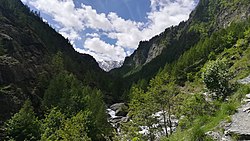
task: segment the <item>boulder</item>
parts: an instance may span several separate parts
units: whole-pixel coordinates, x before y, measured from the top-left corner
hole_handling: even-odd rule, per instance
[[[116,116],[119,116],[126,117],[128,113],[128,108],[126,107],[122,107],[118,109],[117,109],[115,113]]]
[[[205,134],[210,137],[214,140],[221,140],[222,138],[222,137],[219,132],[211,131],[209,131],[206,133]]]
[[[247,94],[246,97],[248,99],[250,99],[250,94]]]
[[[250,107],[245,107],[243,110],[243,112],[249,112],[250,111]]]
[[[250,117],[248,112],[250,105],[250,103],[246,103],[239,108],[237,113],[235,113],[232,117],[232,123],[227,131],[228,134],[231,135],[237,135],[240,139],[241,140],[249,140],[250,138]]]
[[[118,117],[110,119],[110,122],[113,123],[120,123],[123,117]]]
[[[125,103],[116,103],[112,105],[111,104],[110,109],[115,111],[121,107],[126,106]]]
[[[125,123],[129,121],[129,117],[123,117],[120,119],[122,120],[120,121]]]
[[[250,103],[250,99],[243,99],[243,102],[248,103]]]
[[[128,112],[128,106],[124,103],[117,103],[110,106],[110,108],[111,110],[115,111],[115,116],[119,116],[126,117],[126,116]]]

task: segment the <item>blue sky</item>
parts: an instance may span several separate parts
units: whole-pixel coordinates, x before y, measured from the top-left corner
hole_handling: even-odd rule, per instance
[[[92,9],[96,9],[98,13],[105,13],[114,12],[121,17],[127,20],[130,19],[134,21],[142,22],[146,22],[145,16],[146,18],[147,14],[145,13],[150,12],[149,6],[150,8],[150,1],[146,0],[76,0],[78,1],[74,1],[76,5],[81,5],[79,4],[83,3],[86,5],[90,5],[94,8]]]
[[[190,12],[194,9],[197,4],[197,0],[22,0],[23,3],[29,6],[33,10],[40,11],[42,18],[47,22],[66,38],[70,40],[76,51],[89,54],[93,56],[98,61],[104,60],[108,61],[113,60],[119,61],[124,60],[124,58],[132,53],[138,46],[139,41],[144,40],[148,40],[154,36],[164,31],[168,26],[176,25],[180,22],[188,19]]]

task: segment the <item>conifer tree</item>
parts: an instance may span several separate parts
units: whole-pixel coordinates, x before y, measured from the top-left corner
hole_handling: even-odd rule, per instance
[[[36,141],[40,139],[40,123],[35,114],[30,100],[26,100],[23,106],[18,113],[15,114],[11,119],[6,122],[7,138],[9,140],[13,139],[18,141],[25,140]]]

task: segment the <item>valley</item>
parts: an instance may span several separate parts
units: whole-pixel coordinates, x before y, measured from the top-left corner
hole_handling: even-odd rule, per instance
[[[216,140],[221,141],[249,140],[250,136],[249,119],[249,100],[250,86],[249,82],[250,68],[250,2],[246,0],[200,0],[187,21],[180,22],[177,26],[166,28],[163,32],[147,41],[141,41],[138,47],[130,56],[126,57],[124,62],[120,61],[96,61],[92,56],[74,51],[73,45],[40,17],[39,13],[35,12],[18,0],[0,0],[0,140],[14,140],[18,141],[29,140],[34,141],[38,140],[91,141],[204,141]]]

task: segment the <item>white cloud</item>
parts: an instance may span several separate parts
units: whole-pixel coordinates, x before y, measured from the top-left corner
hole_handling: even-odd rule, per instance
[[[63,35],[64,37],[69,39],[70,40],[80,40],[81,38],[79,34],[79,33],[74,30],[63,28],[59,30],[59,33]]]
[[[52,16],[56,22],[58,22],[64,28],[73,29],[78,31],[83,30],[84,30],[84,24],[81,19],[81,15],[79,14],[77,9],[75,9],[75,6],[73,0],[45,0],[27,0],[27,2],[35,7],[39,10],[41,10],[46,13]]]
[[[135,49],[137,46],[139,42],[142,35],[140,35],[141,31],[139,30],[141,23],[137,23],[133,21],[129,20],[125,20],[120,17],[115,13],[110,13],[109,12],[108,17],[112,24],[114,28],[114,31],[110,32],[106,35],[109,35],[107,36],[113,39],[117,39],[117,41],[116,45],[121,46],[127,48],[131,48]]]
[[[195,0],[150,0],[151,4],[150,6],[151,10],[150,11],[145,18],[148,19],[146,23],[137,22],[130,20],[126,20],[120,17],[116,13],[112,12],[107,14],[101,13],[97,13],[97,11],[91,7],[83,4],[77,9],[73,1],[74,0],[21,0],[35,7],[45,13],[50,15],[55,22],[59,24],[59,31],[62,35],[70,40],[73,45],[75,41],[81,39],[85,42],[83,45],[84,49],[79,49],[82,47],[77,47],[76,50],[83,53],[88,53],[94,57],[98,60],[120,60],[125,58],[125,56],[131,54],[131,49],[137,49],[139,41],[144,40],[148,40],[154,36],[164,31],[169,26],[178,24],[180,21],[187,20],[190,12],[195,6]],[[100,39],[100,35],[107,35],[108,37],[117,41],[116,43],[111,45]],[[79,34],[86,29],[91,29],[97,32],[85,34],[87,39],[85,39]],[[125,49],[130,50],[125,53]]]
[[[87,32],[86,37],[95,37],[100,38],[100,35],[97,33],[88,33]]]
[[[81,17],[82,22],[84,23],[86,27],[94,29],[108,31],[112,30],[112,25],[108,19],[107,18],[105,14],[103,13],[98,14],[94,8],[93,10],[91,6],[87,6],[82,4],[80,9],[76,9],[78,15],[82,16]]]
[[[85,49],[90,50],[88,51],[94,52],[99,55],[102,56],[107,60],[120,60],[124,58],[125,58],[126,54],[123,48],[118,46],[111,45],[107,43],[106,43],[98,38],[94,37],[96,38],[87,38],[84,44]]]
[[[27,0],[20,0],[24,3],[27,3]]]
[[[144,40],[150,38],[150,35],[155,35],[161,33],[165,28],[173,25],[177,25],[180,21],[187,20],[191,11],[195,6],[195,4],[194,0],[151,0],[151,12],[148,13],[149,25],[149,26],[142,31],[145,36]]]
[[[74,48],[75,46],[75,41],[78,40],[82,39],[77,31],[71,29],[63,28],[59,30],[59,33],[69,40],[70,42],[73,46]]]

